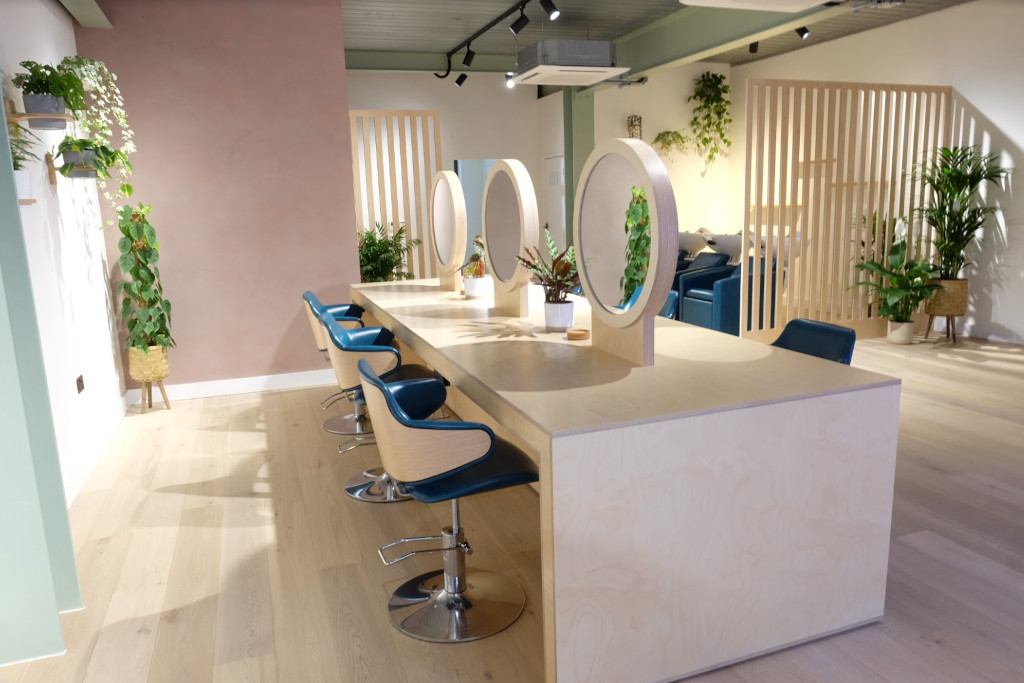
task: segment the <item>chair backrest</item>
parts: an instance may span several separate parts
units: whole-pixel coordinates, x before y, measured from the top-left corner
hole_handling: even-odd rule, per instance
[[[312,291],[306,291],[303,295],[303,299],[307,302],[306,311],[316,344],[318,348],[322,353],[328,351],[328,341],[323,326],[319,320],[320,316],[326,309],[316,296]]]
[[[346,391],[356,388],[361,384],[357,365],[359,360],[367,359],[377,374],[384,374],[398,367],[402,359],[394,347],[364,343],[356,337],[368,337],[376,335],[380,328],[363,328],[353,331],[345,330],[326,309],[320,316],[320,322],[329,341],[327,349],[339,388]]]
[[[702,251],[695,256],[693,260],[689,262],[686,270],[694,270],[711,267],[721,266],[727,263],[729,258],[728,254],[723,254],[715,252]]]
[[[797,318],[788,322],[780,336],[772,345],[783,348],[849,365],[852,359],[856,337],[855,331],[849,328],[825,322]]]
[[[628,300],[623,304],[616,306],[616,308],[626,311],[630,310],[632,307],[638,300],[642,294],[643,286],[641,285],[636,288]]]
[[[364,358],[357,365],[368,410],[373,417],[376,442],[384,468],[390,476],[401,482],[418,482],[465,467],[489,456],[493,449],[495,437],[491,429],[484,424],[468,422],[413,420],[402,409],[392,394],[389,386],[383,382],[368,362]]]
[[[674,290],[670,290],[668,296],[664,305],[659,312],[660,316],[676,320],[678,304],[678,292]]]

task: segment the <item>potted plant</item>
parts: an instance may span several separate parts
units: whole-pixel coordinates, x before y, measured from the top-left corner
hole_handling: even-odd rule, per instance
[[[517,261],[530,271],[537,279],[544,290],[545,298],[545,324],[548,331],[562,332],[572,326],[574,321],[573,302],[567,299],[567,295],[580,285],[580,278],[576,264],[574,246],[569,246],[566,250],[560,251],[549,230],[545,227],[545,237],[549,258],[545,259],[539,248],[527,248],[524,256],[516,256]]]
[[[154,227],[147,221],[152,206],[140,204],[136,206],[125,205],[118,210],[118,226],[122,235],[118,243],[120,255],[118,263],[125,278],[118,285],[118,293],[122,295],[121,315],[127,330],[126,346],[128,350],[130,376],[148,387],[149,383],[162,381],[169,373],[167,349],[176,345],[170,333],[171,315],[171,304],[164,296],[158,264],[160,254]]]
[[[390,237],[383,226],[378,222],[373,230],[362,230],[359,235],[358,248],[360,263],[361,282],[381,282],[402,279],[411,279],[415,276],[406,270],[406,258],[422,241],[417,238],[407,241],[404,223]]]
[[[66,136],[58,145],[57,152],[63,159],[63,164],[58,170],[63,176],[74,178],[80,177],[103,178],[110,178],[112,169],[118,165],[130,173],[132,167],[126,156],[122,151],[113,149],[106,145],[94,139],[77,139]]]
[[[64,114],[66,109],[74,113],[85,108],[84,89],[81,79],[75,72],[63,66],[42,65],[32,61],[24,61],[19,64],[28,72],[16,74],[13,80],[14,85],[22,90],[24,106],[27,113],[55,113]],[[29,120],[29,127],[37,129],[65,129],[66,121],[59,118],[34,118]]]
[[[889,319],[888,341],[899,344],[909,344],[913,338],[912,316],[921,302],[930,299],[941,286],[929,281],[937,272],[936,266],[925,260],[908,260],[908,246],[906,240],[894,241],[888,253],[887,262],[867,261],[857,264],[855,268],[875,273],[875,278],[858,282],[853,286],[866,286],[874,291],[880,315]]]
[[[463,282],[466,298],[478,298],[485,295],[487,291],[485,249],[482,236],[478,235],[474,239],[473,244],[474,252],[461,267],[463,271]]]
[[[998,165],[996,154],[984,154],[976,147],[955,147],[940,149],[914,169],[914,178],[922,181],[931,191],[931,202],[915,210],[933,230],[932,242],[936,249],[937,276],[943,289],[926,306],[926,312],[932,316],[944,316],[948,319],[966,314],[968,281],[959,277],[966,263],[965,252],[989,215],[995,212],[995,207],[983,204],[979,189],[987,181],[996,184],[1008,175],[1010,170]]]
[[[626,304],[637,288],[643,285],[647,275],[649,265],[651,244],[649,206],[644,188],[632,187],[632,197],[626,211],[625,231],[627,235],[627,244],[625,253],[626,263],[619,285],[623,293],[619,306]]]
[[[19,199],[27,199],[31,197],[31,176],[26,166],[29,162],[40,159],[33,149],[33,139],[39,141],[38,137],[15,122],[8,119],[7,124],[8,134],[17,194]]]

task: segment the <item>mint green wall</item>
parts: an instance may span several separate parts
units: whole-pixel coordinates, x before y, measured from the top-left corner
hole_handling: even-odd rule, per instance
[[[4,444],[0,457],[0,578],[0,663],[59,653],[64,650],[57,611],[80,608],[82,604],[42,356],[19,210],[16,197],[6,126],[0,134],[0,378],[0,438]]]
[[[590,89],[572,88],[565,87],[563,91],[563,109],[566,213],[566,244],[572,244],[574,212],[574,204],[576,189],[584,164],[595,146],[594,127],[594,91]]]

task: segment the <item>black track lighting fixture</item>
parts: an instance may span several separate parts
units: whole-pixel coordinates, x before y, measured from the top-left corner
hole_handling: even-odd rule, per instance
[[[514,76],[513,72],[506,72],[505,79],[505,83],[507,88],[511,89],[515,87],[515,83]]]
[[[520,15],[509,27],[513,35],[517,35],[529,24],[530,20],[525,14],[525,4],[520,6]]]
[[[800,27],[795,29],[795,32],[800,36],[801,40],[805,40],[809,37],[810,33],[809,29],[805,27]]]
[[[455,83],[456,87],[461,87],[465,83],[468,78],[467,74],[463,73],[456,78]]]
[[[550,0],[540,0],[540,4],[545,13],[548,15],[549,19],[553,21],[559,18],[560,12],[553,2]]]
[[[475,52],[467,45],[466,53],[463,60],[463,65],[467,67],[471,67],[473,60],[475,56]]]
[[[752,54],[756,54],[758,51],[759,47],[759,43],[760,42],[756,41],[749,44],[749,53]]]

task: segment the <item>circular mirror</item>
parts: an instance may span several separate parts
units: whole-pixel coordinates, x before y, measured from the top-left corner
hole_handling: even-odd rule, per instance
[[[440,171],[434,176],[430,202],[431,233],[435,256],[438,262],[440,274],[447,275],[455,272],[461,266],[466,246],[467,232],[467,217],[465,199],[461,183],[457,175],[451,171]]]
[[[623,328],[644,316],[655,316],[665,303],[674,273],[679,241],[674,194],[665,165],[649,145],[637,139],[610,139],[597,145],[582,169],[576,197],[573,230],[582,286],[595,314],[609,326]],[[627,210],[633,200],[633,188],[643,189],[648,203],[651,242],[649,264],[639,297],[627,311],[619,308],[622,298],[621,278],[625,272],[627,237],[625,227]]]
[[[484,189],[482,230],[487,263],[495,281],[495,286],[505,291],[512,291],[530,281],[530,273],[515,259],[528,247],[538,246],[539,224],[537,201],[532,181],[525,167],[520,161],[508,159],[495,162],[488,175]]]

